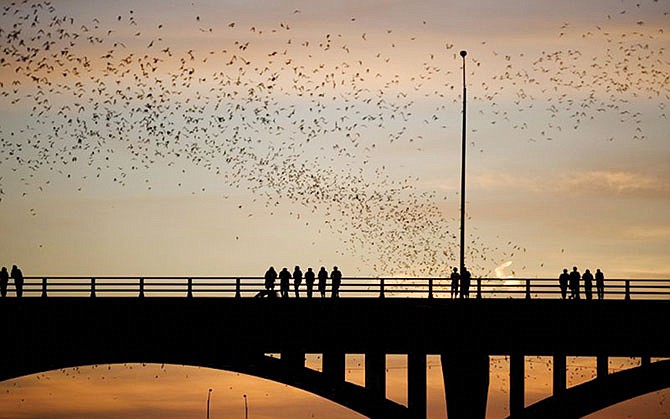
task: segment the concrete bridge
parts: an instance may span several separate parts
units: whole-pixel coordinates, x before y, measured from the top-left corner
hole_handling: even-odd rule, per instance
[[[490,355],[510,355],[510,417],[578,417],[641,394],[670,387],[670,361],[650,362],[651,358],[670,357],[670,337],[666,323],[670,315],[670,300],[657,298],[644,300],[626,299],[597,301],[523,298],[448,299],[444,298],[365,298],[361,297],[316,299],[239,298],[101,297],[99,289],[96,297],[44,297],[4,298],[0,300],[0,318],[8,319],[0,367],[0,380],[66,367],[110,363],[166,363],[209,367],[250,374],[295,386],[343,405],[372,418],[426,418],[426,355],[441,355],[449,418],[483,418],[486,413]],[[532,406],[524,407],[524,356],[554,356],[554,395]],[[386,354],[408,354],[408,407],[385,399]],[[586,384],[566,389],[566,356],[597,356],[597,378]],[[345,354],[365,354],[365,386],[345,382]],[[643,358],[643,366],[608,376],[607,357],[637,356]],[[322,373],[304,367],[306,354],[323,354]],[[282,354],[279,360],[264,355],[270,353]]]

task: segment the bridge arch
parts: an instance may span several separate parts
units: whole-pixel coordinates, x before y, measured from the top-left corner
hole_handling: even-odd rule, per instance
[[[557,395],[547,398],[525,408],[520,414],[511,416],[507,419],[556,418],[579,418],[624,401],[652,392],[670,388],[670,360],[664,360],[600,377],[568,389]]]
[[[320,372],[306,367],[296,368],[288,365],[280,359],[262,355],[247,357],[230,357],[222,358],[216,361],[200,362],[188,362],[184,359],[157,357],[128,358],[122,357],[89,357],[84,364],[76,358],[65,358],[48,362],[32,361],[29,366],[18,370],[10,371],[5,368],[0,369],[0,381],[43,372],[89,365],[135,363],[168,364],[201,367],[244,374],[277,382],[308,392],[350,409],[367,417],[376,418],[404,419],[409,418],[408,407],[387,399],[378,400],[364,387],[344,381],[333,381]]]

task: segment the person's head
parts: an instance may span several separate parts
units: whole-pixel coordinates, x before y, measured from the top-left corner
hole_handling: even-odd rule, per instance
[[[2,272],[6,272],[7,270],[7,269],[4,265],[1,269]]]
[[[564,268],[563,271],[563,273],[568,273],[568,269],[566,268]]]
[[[272,266],[270,266],[269,269],[270,271],[274,271],[274,267]]]
[[[587,269],[586,268],[585,273],[590,273],[590,271],[591,270]]]
[[[453,270],[453,272],[458,272],[458,268],[456,267],[454,267]]]
[[[310,273],[312,270],[312,268],[310,267],[307,269]]]
[[[573,266],[573,271],[575,271],[576,272],[578,268],[575,266]]]
[[[285,267],[281,269],[283,270],[281,271],[287,271],[287,268]]]
[[[296,265],[295,268],[295,270],[300,270],[300,267]]]
[[[12,268],[12,270],[16,270],[17,269],[17,265],[13,265]]]
[[[338,269],[337,265],[336,267],[335,265],[333,268],[334,271],[337,271]]]
[[[597,273],[600,273],[600,269],[598,267],[596,270]]]
[[[320,269],[321,271],[325,271],[326,270],[324,266],[323,265]]]

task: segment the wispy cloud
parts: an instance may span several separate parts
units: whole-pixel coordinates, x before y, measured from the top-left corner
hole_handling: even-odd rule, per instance
[[[622,171],[594,170],[555,175],[544,177],[519,176],[505,173],[485,173],[473,177],[473,186],[488,190],[503,191],[507,190],[524,191],[539,193],[553,192],[557,191],[580,195],[584,194],[600,196],[613,196],[643,198],[668,198],[670,194],[670,182],[660,177],[636,172]]]

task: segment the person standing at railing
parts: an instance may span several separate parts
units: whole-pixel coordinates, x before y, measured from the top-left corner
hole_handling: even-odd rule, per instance
[[[307,288],[307,298],[312,298],[313,292],[313,288],[315,280],[315,274],[310,266],[305,273],[304,276]]]
[[[332,298],[338,298],[339,296],[339,290],[341,283],[342,275],[341,271],[339,271],[337,266],[335,266],[334,265],[332,273],[331,271],[332,289]]]
[[[589,269],[586,269],[584,274],[583,274],[582,278],[584,282],[584,288],[585,296],[587,300],[592,300],[593,275],[591,273]]]
[[[575,266],[570,274],[569,281],[569,285],[571,293],[571,299],[580,299],[579,283],[581,276],[576,266]]]
[[[9,274],[6,267],[3,266],[0,271],[0,296],[4,298],[7,294],[7,291],[9,279]]]
[[[566,299],[569,280],[570,276],[567,269],[563,269],[563,271],[559,277],[559,285],[562,299]]]
[[[22,298],[23,290],[24,278],[22,272],[17,266],[18,265],[13,265],[11,272],[11,276],[14,280],[15,285],[16,289],[16,296],[20,298],[21,296]]]
[[[280,293],[282,298],[288,298],[289,296],[289,282],[291,278],[291,274],[287,269],[285,266],[279,274],[280,284]]]
[[[318,274],[318,286],[321,297],[321,298],[325,298],[326,297],[326,293],[328,274],[325,268],[325,267],[322,266],[319,271]]]
[[[303,277],[303,274],[299,266],[295,266],[295,268],[292,276],[294,281],[294,285],[295,297],[299,299],[299,286],[301,285]]]
[[[604,275],[599,268],[598,270],[597,268],[595,276],[597,295],[598,299],[600,300],[604,299]]]
[[[460,285],[461,290],[460,292],[461,298],[465,298],[465,299],[469,298],[469,291],[471,279],[471,273],[466,269],[468,268],[464,267],[463,268],[461,276],[461,287]]]
[[[274,289],[276,280],[278,276],[273,266],[271,266],[265,274],[265,285],[266,293],[268,297],[272,297],[276,296]]]
[[[458,268],[454,267],[450,277],[451,279],[451,298],[453,299],[458,298],[459,286],[459,282],[460,276],[458,272]]]

